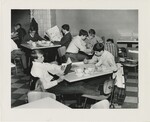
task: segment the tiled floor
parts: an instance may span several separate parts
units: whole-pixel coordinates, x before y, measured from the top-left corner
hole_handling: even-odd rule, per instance
[[[21,69],[20,71],[16,76],[14,69],[12,69],[11,82],[11,107],[15,107],[26,103],[27,99],[27,93],[29,90],[29,85],[30,77],[22,73]],[[122,106],[118,106],[116,105],[115,109],[126,108],[130,108],[128,109],[134,108],[138,108],[138,84],[137,73],[135,73],[129,72],[129,73],[126,84],[126,97],[123,105]],[[77,101],[73,100],[67,100],[69,101],[65,101],[66,106],[67,105],[71,105],[69,104],[74,103]]]
[[[137,73],[129,72],[128,75],[126,83],[126,96],[123,106],[122,104],[122,108],[138,108],[138,101],[139,103],[138,98],[138,81],[137,76],[138,74]]]

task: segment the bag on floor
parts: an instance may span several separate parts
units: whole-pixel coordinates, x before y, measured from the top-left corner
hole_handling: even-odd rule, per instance
[[[112,99],[113,103],[117,103],[118,105],[122,105],[124,102],[126,96],[126,92],[125,88],[120,88],[116,86],[114,86],[113,101]]]

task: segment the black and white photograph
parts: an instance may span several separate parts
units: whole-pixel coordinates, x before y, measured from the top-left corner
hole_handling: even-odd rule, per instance
[[[106,108],[119,109],[138,108],[138,32],[138,10],[80,10],[72,10],[36,9],[23,10],[15,9],[11,9],[11,39],[12,43],[11,52],[11,107],[34,108],[40,108],[44,107],[49,108],[70,108],[79,109]]]
[[[18,5],[22,3],[17,0],[14,2],[2,2],[2,38],[3,42],[2,51],[4,56],[2,67],[2,106],[2,114],[0,113],[4,121],[27,121],[31,120],[38,121],[71,121],[74,117],[74,121],[104,121],[103,119],[111,121],[137,121],[148,121],[148,116],[143,114],[144,110],[148,109],[150,100],[146,92],[149,85],[147,76],[149,71],[149,61],[150,56],[148,52],[148,47],[149,43],[147,43],[148,31],[149,23],[145,23],[150,20],[148,9],[148,2],[143,3],[139,0],[135,6],[135,0],[131,2],[127,1],[122,3],[117,0],[114,2],[96,2],[92,1],[88,2],[83,1],[69,2],[65,0],[62,3],[57,1],[49,2],[45,0],[36,3],[34,0],[28,5]],[[6,113],[8,113],[8,118]]]

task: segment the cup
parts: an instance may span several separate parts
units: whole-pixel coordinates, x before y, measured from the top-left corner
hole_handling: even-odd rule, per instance
[[[75,72],[78,77],[82,77],[84,74],[84,70],[82,68],[79,68],[75,69]]]

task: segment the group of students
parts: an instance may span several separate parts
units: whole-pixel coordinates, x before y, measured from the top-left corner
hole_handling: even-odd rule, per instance
[[[63,34],[63,36],[60,42],[53,42],[61,44],[61,46],[65,46],[67,50],[66,51],[66,58],[70,57],[73,62],[79,61],[83,61],[85,64],[90,63],[92,63],[96,65],[96,67],[113,69],[111,70],[115,71],[117,70],[117,69],[114,57],[111,53],[105,50],[105,48],[103,40],[97,36],[95,30],[91,29],[90,28],[89,33],[85,30],[81,29],[79,32],[79,35],[78,35],[73,38],[70,32],[70,28],[68,24],[64,24],[61,30]],[[31,56],[33,63],[30,74],[34,77],[38,77],[42,83],[45,90],[48,90],[56,87],[57,86],[60,88],[57,84],[65,80],[64,79],[63,72],[64,68],[56,63],[44,63],[44,55],[42,51],[40,50],[36,50],[32,51]],[[22,38],[22,43],[24,43],[30,40],[34,41],[43,40],[38,34],[34,28],[33,27],[29,29],[29,33],[25,35],[23,39]],[[63,91],[65,90],[69,90],[69,89],[74,92],[74,90],[75,90],[82,93],[86,91],[82,85],[80,84],[81,85],[76,85],[71,88],[71,87],[64,89],[64,85],[62,85],[63,87]],[[59,78],[55,80],[52,74],[55,71],[56,74],[59,74]],[[21,50],[18,52],[22,52],[22,53],[18,55],[24,55],[24,54]]]

